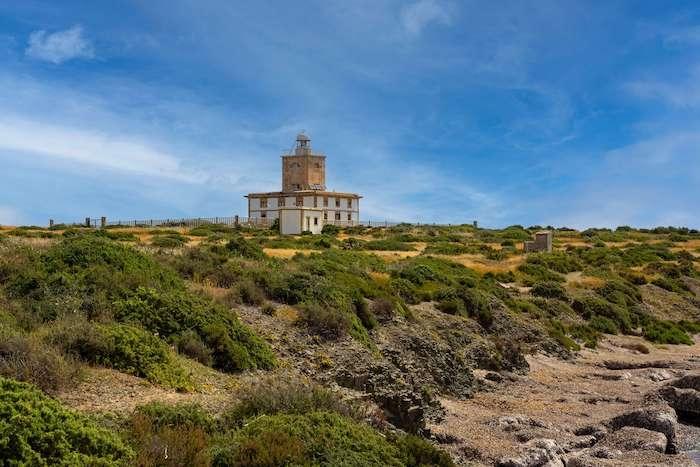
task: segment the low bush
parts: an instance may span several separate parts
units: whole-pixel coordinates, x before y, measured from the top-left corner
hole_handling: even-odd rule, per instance
[[[259,260],[265,258],[265,254],[260,246],[252,242],[246,240],[243,236],[237,235],[226,244],[226,250],[232,255],[250,259],[255,259]]]
[[[540,264],[524,263],[518,267],[518,271],[524,275],[523,282],[526,285],[531,286],[539,282],[565,282],[565,279],[563,275],[548,268]]]
[[[540,297],[549,298],[553,298],[565,301],[568,301],[568,296],[566,290],[559,282],[548,281],[546,282],[539,282],[534,285],[531,290],[532,295]]]
[[[669,321],[655,320],[643,326],[643,336],[650,341],[661,344],[679,344],[692,345],[693,341],[679,324]]]
[[[573,339],[566,335],[566,330],[564,326],[559,321],[555,320],[551,320],[549,323],[547,331],[548,331],[549,336],[553,339],[560,345],[566,349],[572,351],[579,351],[580,347]]]
[[[64,408],[60,403],[46,396],[29,384],[17,382],[0,377],[0,459],[7,465],[98,465],[109,466],[124,465],[132,458],[133,452],[116,434],[100,427],[89,418]]]
[[[178,248],[184,246],[189,240],[188,238],[182,235],[178,234],[167,234],[165,235],[161,235],[153,236],[151,240],[151,245],[156,247],[165,248]]]
[[[74,383],[80,372],[78,365],[70,358],[64,357],[58,350],[35,339],[20,335],[6,335],[0,334],[0,375],[20,381],[32,383],[46,393],[54,394]]]
[[[195,331],[206,345],[211,349],[214,367],[224,371],[238,371],[248,369],[268,369],[274,366],[275,359],[268,345],[241,323],[235,315],[210,299],[182,291],[159,292],[153,289],[139,288],[131,298],[117,302],[115,315],[120,321],[136,323],[167,338],[174,338],[189,330]]]
[[[213,351],[203,342],[201,337],[194,330],[187,330],[174,338],[174,343],[178,352],[207,366],[211,366],[213,362]]]
[[[61,345],[65,352],[87,362],[117,369],[127,373],[146,378],[153,383],[179,390],[188,391],[193,389],[193,384],[189,376],[179,363],[167,344],[152,334],[138,327],[122,324],[59,323],[48,337],[55,345]]]
[[[334,236],[338,235],[340,233],[341,229],[340,227],[332,224],[325,224],[322,229],[321,233],[325,235],[329,235]]]
[[[328,338],[335,339],[347,334],[351,327],[351,320],[347,313],[318,303],[305,303],[299,307],[300,314],[299,316],[300,322],[308,326],[312,332]]]
[[[356,297],[354,301],[354,305],[355,313],[364,327],[368,330],[374,329],[378,324],[376,317],[370,308],[367,302],[364,298],[360,297]]]
[[[151,403],[137,407],[133,414],[147,418],[153,428],[158,429],[166,427],[179,427],[186,426],[199,428],[208,433],[214,433],[218,428],[218,422],[198,404],[194,403],[190,403],[168,404],[160,402],[151,402]]]
[[[399,450],[401,459],[403,464],[408,467],[425,467],[429,466],[436,467],[451,467],[455,465],[449,455],[445,452],[424,439],[414,435],[409,434],[399,437],[394,441]]]
[[[364,248],[368,250],[398,251],[414,251],[415,249],[412,245],[392,239],[383,239],[381,240],[373,240],[369,241],[364,244]]]
[[[592,296],[588,296],[574,300],[572,307],[575,311],[585,319],[590,321],[592,326],[602,332],[607,332],[615,334],[621,331],[624,333],[629,333],[633,326],[632,318],[628,310],[618,304],[612,303],[604,299]]]
[[[264,415],[289,414],[301,415],[316,411],[333,412],[359,421],[365,419],[368,414],[368,409],[359,403],[342,400],[340,395],[307,379],[293,376],[282,377],[278,376],[271,376],[262,378],[243,387],[237,394],[238,402],[223,413],[221,420],[222,426],[227,429],[240,427],[248,420]]]
[[[400,466],[405,465],[399,448],[368,426],[335,413],[313,411],[302,415],[292,414],[279,414],[253,419],[243,428],[235,432],[213,452],[213,465],[222,465],[259,466],[264,465],[367,465]]]
[[[585,347],[593,349],[597,347],[597,344],[600,337],[600,332],[592,327],[586,324],[587,325],[579,325],[571,326],[568,330],[570,335],[575,339],[577,339],[583,342]]]

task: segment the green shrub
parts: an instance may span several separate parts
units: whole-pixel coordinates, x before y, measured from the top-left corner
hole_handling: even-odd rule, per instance
[[[437,304],[437,308],[442,312],[452,315],[466,315],[467,311],[463,301],[460,298],[452,297],[450,298],[446,298],[442,300]]]
[[[189,238],[180,234],[167,234],[165,235],[159,235],[152,237],[150,245],[163,248],[177,248],[182,246],[186,244],[189,240]]]
[[[242,466],[281,465],[364,465],[403,466],[401,451],[370,427],[334,413],[324,412],[312,412],[301,415],[280,414],[263,417],[252,420],[243,428],[235,432],[213,451],[213,466],[236,465]]]
[[[465,305],[467,313],[470,317],[475,319],[486,329],[490,328],[493,322],[493,313],[489,304],[489,300],[487,294],[477,289],[463,288],[459,294]]]
[[[194,330],[211,350],[214,367],[224,371],[238,371],[248,369],[268,369],[274,366],[274,357],[268,345],[240,322],[234,314],[208,299],[183,291],[159,292],[153,289],[139,288],[131,298],[117,302],[115,315],[120,321],[136,323],[165,337],[180,336],[185,330]]]
[[[178,352],[207,366],[211,366],[213,362],[212,351],[202,340],[199,334],[192,330],[186,330],[181,334],[176,336],[173,340],[174,343]]]
[[[540,297],[550,298],[554,298],[565,301],[569,299],[565,288],[558,282],[546,281],[548,282],[539,282],[534,285],[531,290],[532,295]]]
[[[259,260],[265,258],[265,254],[260,246],[243,238],[242,236],[238,235],[231,239],[226,245],[226,250],[233,255],[245,258]]]
[[[693,345],[693,341],[679,324],[669,321],[653,320],[653,321],[643,326],[643,334],[646,339],[653,342],[661,344],[678,344]]]
[[[424,254],[456,255],[466,254],[472,252],[472,249],[463,244],[450,242],[435,242],[428,245],[424,251]]]
[[[585,319],[591,321],[591,326],[595,322],[595,327],[602,332],[609,332],[615,334],[619,332],[628,333],[632,330],[633,325],[631,316],[627,309],[617,304],[611,303],[604,299],[592,296],[575,299],[572,306],[575,311]]]
[[[518,271],[524,275],[523,284],[531,286],[539,282],[565,282],[565,279],[563,275],[548,268],[540,264],[524,263],[518,267]]]
[[[579,351],[580,347],[575,341],[566,335],[566,330],[560,322],[555,320],[551,320],[548,327],[548,332],[549,336],[566,349],[572,351]]]
[[[341,230],[342,229],[338,226],[331,224],[325,224],[322,229],[321,233],[325,235],[330,235],[335,236],[339,234]]]
[[[597,347],[597,344],[600,337],[600,332],[592,327],[588,325],[576,325],[569,328],[569,332],[572,337],[579,340],[584,342],[585,347],[593,349]]]
[[[374,329],[378,324],[376,317],[369,307],[366,300],[361,297],[355,297],[354,303],[355,313],[360,320],[363,326],[368,330]]]
[[[394,442],[400,451],[400,455],[403,465],[410,467],[425,467],[429,466],[436,467],[452,467],[455,465],[449,455],[445,452],[424,439],[414,435],[409,434],[400,437]]]
[[[49,338],[56,344],[62,346],[65,352],[87,362],[117,369],[121,371],[145,378],[152,382],[163,386],[186,391],[193,389],[193,384],[188,374],[175,358],[168,345],[153,334],[134,326],[115,323],[110,324],[68,323],[53,330]]]
[[[364,248],[368,250],[398,251],[414,251],[415,249],[412,245],[392,239],[385,239],[381,240],[373,240],[365,243]]]
[[[0,458],[7,465],[124,465],[134,454],[116,434],[101,428],[89,418],[66,409],[58,402],[45,396],[31,385],[14,381],[0,377]]]

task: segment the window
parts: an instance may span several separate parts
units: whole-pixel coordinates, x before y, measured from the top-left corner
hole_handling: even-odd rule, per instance
[[[265,212],[261,212],[261,218],[267,218],[267,213]]]
[[[317,226],[318,224],[318,217],[314,217],[314,225]]]
[[[268,206],[268,202],[267,198],[261,198],[260,201],[260,207],[263,208],[267,208]]]
[[[283,197],[279,197],[278,200],[278,206],[280,207],[284,207],[285,205],[285,198]]]
[[[295,205],[298,206],[303,206],[303,196],[297,196],[296,199]]]
[[[324,212],[323,214],[324,216],[324,220],[326,220],[327,222],[328,218],[328,212]]]
[[[317,197],[318,196],[314,196],[314,201],[313,206],[316,207],[317,207],[318,202]]]
[[[352,208],[352,199],[350,198],[348,199],[347,200],[347,206],[348,208]]]
[[[335,220],[341,220],[341,214],[340,212],[336,212],[335,215]]]
[[[329,201],[327,196],[324,196],[323,201],[323,205],[324,207],[328,207],[328,203]]]
[[[336,198],[335,201],[335,205],[338,209],[340,206],[340,198]]]
[[[321,163],[317,162],[315,164],[315,168],[320,168],[322,167]]]
[[[351,213],[348,213],[347,216],[347,220],[350,221],[352,220],[352,216]]]

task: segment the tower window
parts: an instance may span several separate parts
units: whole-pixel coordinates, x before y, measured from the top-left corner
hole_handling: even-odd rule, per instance
[[[318,218],[316,217],[314,217],[314,225],[318,225]]]
[[[328,203],[329,201],[327,196],[324,196],[323,201],[323,205],[324,207],[328,207]]]
[[[337,198],[335,200],[335,205],[338,209],[340,206],[340,200],[341,199]]]
[[[352,220],[352,216],[351,213],[348,213],[347,216],[347,220],[350,221]]]
[[[284,207],[285,205],[285,197],[279,197],[278,200],[278,206],[280,207]]]
[[[335,220],[341,220],[341,214],[340,212],[336,212],[335,215]]]
[[[352,200],[350,197],[347,201],[347,206],[348,208],[352,208]]]
[[[263,208],[267,208],[268,206],[268,202],[267,198],[261,198],[260,201],[260,207]]]
[[[297,196],[295,205],[298,206],[303,206],[303,196]]]
[[[326,220],[327,222],[328,218],[328,212],[324,212],[323,214],[324,218],[324,220]]]

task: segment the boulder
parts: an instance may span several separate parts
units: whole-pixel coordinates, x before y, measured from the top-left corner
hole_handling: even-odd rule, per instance
[[[497,461],[496,465],[500,467],[562,467],[565,465],[561,457],[564,452],[562,448],[552,439],[543,439],[541,438],[530,441],[524,445],[521,452],[518,456],[502,458]]]
[[[596,447],[605,447],[611,450],[630,451],[647,450],[662,453],[666,452],[668,442],[666,436],[662,433],[641,428],[636,427],[626,426],[611,434],[599,443]]]
[[[512,415],[508,416],[500,416],[495,422],[503,431],[510,432],[533,428],[543,428],[547,429],[551,427],[544,422],[534,418],[521,415]]]
[[[606,427],[602,425],[585,425],[574,430],[574,434],[578,436],[592,436],[598,441],[605,437],[608,432]]]
[[[696,418],[700,417],[700,392],[694,389],[679,388],[672,386],[665,386],[660,389],[659,393],[664,400],[672,407],[676,410],[679,415],[683,417],[689,417]]]
[[[676,453],[676,429],[677,417],[675,411],[669,406],[665,404],[657,404],[629,411],[610,419],[606,424],[611,431],[617,431],[624,427],[635,427],[657,432],[662,433],[667,439],[666,453]]]

